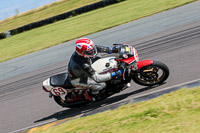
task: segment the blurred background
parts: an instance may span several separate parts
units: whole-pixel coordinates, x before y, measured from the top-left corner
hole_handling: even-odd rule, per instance
[[[41,7],[48,4],[52,3],[56,1],[62,1],[60,0],[0,0],[0,21],[1,21],[9,17],[11,17],[19,14],[36,8]]]

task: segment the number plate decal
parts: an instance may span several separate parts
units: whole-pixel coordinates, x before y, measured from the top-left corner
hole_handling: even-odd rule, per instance
[[[67,95],[67,91],[61,87],[56,87],[51,89],[51,93],[56,96],[58,96]]]

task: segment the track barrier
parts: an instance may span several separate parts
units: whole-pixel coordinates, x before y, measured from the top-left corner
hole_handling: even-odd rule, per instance
[[[49,24],[62,20],[67,19],[67,18],[82,14],[83,13],[87,12],[100,8],[113,4],[118,3],[126,0],[101,0],[101,1],[88,5],[72,10],[49,18],[35,22],[25,25],[21,27],[19,27],[3,33],[0,33],[0,39],[3,39],[8,37],[11,36],[21,33],[25,31],[31,30],[35,28],[36,28]]]

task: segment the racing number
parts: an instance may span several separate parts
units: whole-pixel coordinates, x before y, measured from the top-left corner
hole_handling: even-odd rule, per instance
[[[58,87],[52,89],[54,95],[58,96],[66,94],[66,92],[62,89],[64,88]]]

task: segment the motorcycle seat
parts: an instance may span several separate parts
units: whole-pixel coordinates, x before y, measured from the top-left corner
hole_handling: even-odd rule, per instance
[[[50,85],[54,87],[61,87],[66,89],[70,89],[75,88],[71,83],[69,79],[69,77],[68,73],[60,73],[62,74],[58,74],[50,77]]]

